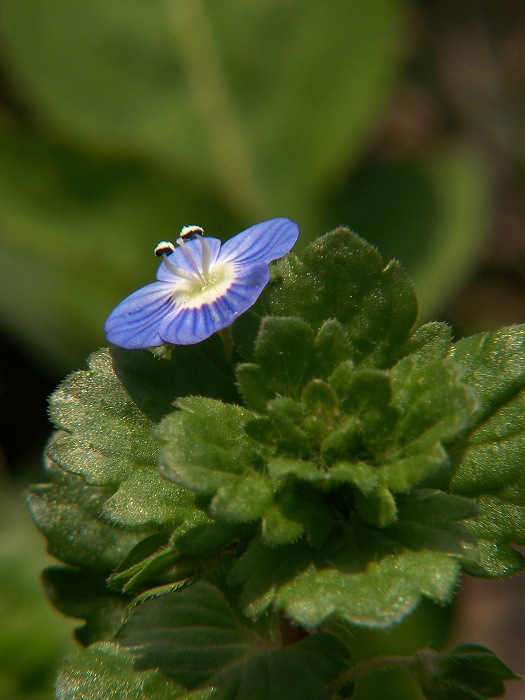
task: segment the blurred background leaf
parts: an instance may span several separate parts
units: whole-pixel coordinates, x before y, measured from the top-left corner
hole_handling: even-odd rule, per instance
[[[127,292],[152,277],[155,265],[144,256],[157,239],[170,237],[182,224],[195,221],[214,234],[229,235],[254,221],[283,214],[299,221],[302,233],[298,248],[329,228],[346,222],[381,247],[386,256],[398,256],[416,279],[424,316],[432,315],[474,264],[486,231],[490,201],[483,157],[467,144],[429,137],[429,148],[394,158],[366,157],[378,137],[406,66],[415,25],[410,3],[397,0],[264,1],[154,0],[146,6],[141,1],[6,0],[2,13],[5,71],[24,118],[0,122],[0,199],[1,263],[0,273],[0,317],[11,334],[56,367],[78,363],[93,345],[104,342],[101,330],[106,313]],[[417,118],[425,99],[411,97]],[[391,150],[397,139],[383,134]]]

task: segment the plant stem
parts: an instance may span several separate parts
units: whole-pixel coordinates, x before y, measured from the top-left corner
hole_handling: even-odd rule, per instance
[[[227,326],[227,327],[218,332],[223,341],[225,348],[226,355],[229,361],[231,362],[233,351],[233,340],[231,326]]]
[[[301,627],[295,624],[280,611],[277,616],[278,618],[279,629],[282,645],[286,647],[295,643],[308,636],[308,633]]]
[[[416,660],[412,657],[392,656],[394,657],[380,657],[362,660],[357,662],[354,666],[342,672],[329,686],[329,696],[333,695],[343,686],[354,681],[363,676],[376,671],[395,669],[404,667],[408,668],[416,664]]]

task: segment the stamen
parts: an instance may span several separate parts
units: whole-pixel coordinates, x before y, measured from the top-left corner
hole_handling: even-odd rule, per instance
[[[209,245],[204,236],[200,236],[199,238],[201,245],[202,274],[206,280],[209,280],[209,276],[211,257],[211,250]]]
[[[175,248],[174,244],[168,241],[162,241],[154,248],[154,254],[158,257],[164,255],[168,255],[174,252]]]
[[[185,240],[195,237],[197,235],[201,236],[204,235],[204,231],[202,227],[194,225],[183,226],[179,235],[179,236]]]
[[[201,272],[198,268],[191,254],[182,237],[179,237],[176,242],[182,249],[188,261],[203,284],[206,284],[206,281],[203,276]]]
[[[163,254],[163,263],[166,268],[175,275],[191,282],[195,282],[195,276],[191,273],[177,266],[169,260],[167,256]]]

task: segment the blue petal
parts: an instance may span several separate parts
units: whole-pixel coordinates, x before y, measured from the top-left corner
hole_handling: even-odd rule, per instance
[[[126,298],[112,311],[105,324],[105,330],[108,341],[118,346],[128,349],[140,349],[160,345],[164,342],[159,334],[159,327],[161,322],[174,306],[172,299],[173,285],[160,282],[155,282],[136,291]]]
[[[174,252],[168,256],[169,261],[186,271],[194,274],[194,270],[181,247],[177,247]],[[201,243],[197,237],[184,242],[185,243],[197,266],[201,269],[202,257],[202,252]],[[211,256],[209,264],[213,264],[217,258],[221,245],[221,240],[213,237],[205,237],[210,249]],[[157,280],[161,281],[170,282],[178,279],[162,262],[157,271]]]
[[[163,341],[175,344],[187,345],[202,341],[214,333],[228,326],[242,313],[254,304],[269,280],[269,270],[267,264],[263,263],[247,267],[236,271],[235,279],[225,293],[212,302],[197,307],[183,306],[177,306],[161,321],[159,332]]]
[[[226,241],[222,247],[219,256],[219,261],[230,262],[241,264],[264,263],[268,264],[289,252],[297,240],[299,232],[298,225],[294,222],[286,218],[276,218],[253,226]]]

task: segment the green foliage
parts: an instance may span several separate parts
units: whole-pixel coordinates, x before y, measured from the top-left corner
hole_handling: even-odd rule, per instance
[[[291,254],[277,264],[279,281],[265,297],[267,311],[272,315],[285,316],[300,316],[316,330],[328,319],[337,319],[348,333],[348,340],[353,348],[352,359],[366,365],[383,369],[393,365],[409,335],[417,317],[417,301],[413,287],[406,273],[395,260],[385,266],[378,251],[343,227],[312,243],[305,251],[301,262]]]
[[[523,402],[525,394],[525,327],[513,326],[491,334],[483,334],[460,341],[455,348],[455,356],[466,369],[465,379],[473,386],[481,403],[481,408],[471,429],[454,447],[452,454],[454,468],[450,485],[453,492],[473,498],[479,505],[479,514],[470,526],[479,543],[481,556],[468,570],[475,575],[498,577],[519,572],[523,566],[523,557],[510,543],[525,544],[525,481],[523,463],[525,436],[523,417]]]
[[[132,700],[176,700],[206,700],[210,696],[210,692],[187,693],[174,682],[155,671],[141,672],[135,671],[132,655],[122,647],[112,643],[105,642],[94,645],[87,650],[70,657],[66,660],[57,679],[56,696],[57,700],[72,700],[76,698],[88,698],[92,700],[106,700],[110,697]]]
[[[453,599],[462,569],[476,575],[499,576],[516,571],[520,560],[512,545],[521,542],[523,487],[521,476],[522,392],[525,386],[523,327],[452,343],[448,326],[434,322],[415,330],[416,298],[410,281],[398,263],[385,264],[376,250],[344,228],[313,242],[301,261],[291,255],[277,265],[273,280],[250,315],[235,332],[231,361],[216,337],[194,348],[174,347],[161,359],[146,351],[101,350],[90,358],[89,370],[69,376],[51,399],[51,415],[59,432],[47,449],[49,484],[33,488],[29,498],[34,519],[48,538],[50,550],[67,565],[48,569],[45,578],[47,592],[59,610],[87,621],[76,635],[89,649],[67,663],[59,684],[64,700],[73,699],[69,678],[76,673],[94,694],[104,692],[104,674],[96,670],[88,681],[88,668],[106,668],[110,684],[131,665],[126,645],[135,659],[128,692],[138,692],[149,682],[162,699],[170,676],[183,697],[212,688],[216,698],[304,698],[352,697],[359,676],[399,665],[352,658],[353,638],[359,629],[387,630],[401,623],[426,599],[445,606]],[[465,650],[437,657],[422,653],[400,663],[399,674],[433,698],[491,697],[511,672],[493,657]],[[503,517],[494,528],[488,504],[495,504]],[[487,675],[472,670],[479,659]]]
[[[158,668],[188,689],[204,685],[218,688],[213,697],[225,700],[280,697],[290,700],[299,696],[308,700],[320,700],[327,697],[325,686],[342,668],[345,650],[343,645],[332,636],[321,633],[284,649],[249,630],[236,617],[219,591],[207,583],[198,583],[185,590],[165,594],[136,606],[115,639],[130,648],[139,658],[137,667],[141,669]]]
[[[520,678],[514,673],[489,650],[482,646],[471,644],[465,644],[440,654],[428,649],[420,652],[416,658],[415,674],[426,697],[430,700],[483,700],[487,698],[501,696],[504,692],[504,680]]]

